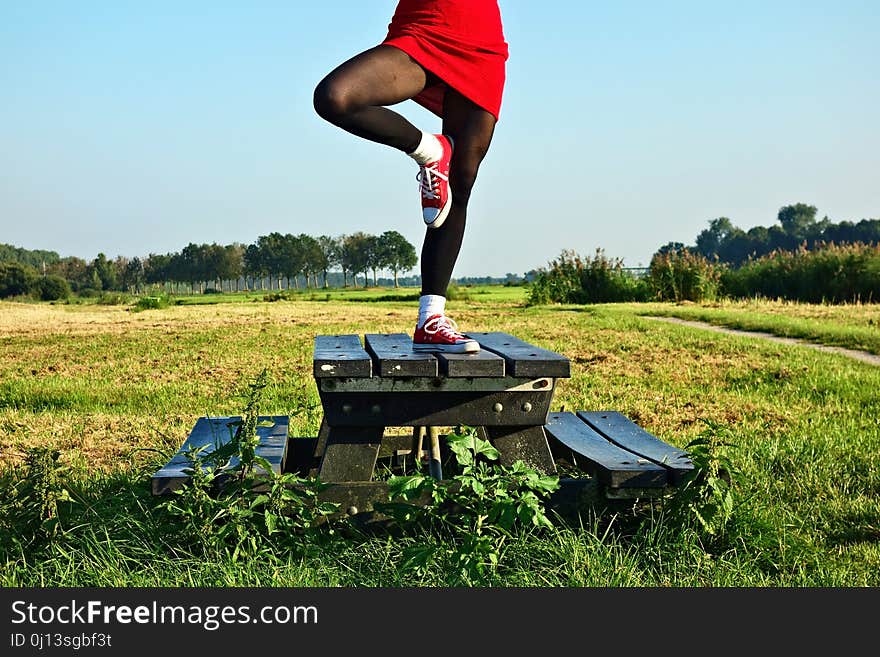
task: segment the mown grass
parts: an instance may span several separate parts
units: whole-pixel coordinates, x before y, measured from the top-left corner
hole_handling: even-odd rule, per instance
[[[572,358],[572,377],[559,381],[552,410],[618,410],[668,442],[682,446],[712,425],[731,438],[730,456],[741,471],[733,524],[721,539],[708,539],[693,528],[670,523],[662,505],[585,509],[581,518],[541,534],[523,531],[506,543],[500,566],[475,584],[502,586],[873,586],[880,583],[880,474],[875,455],[880,447],[880,369],[838,355],[659,323],[637,316],[665,309],[660,304],[526,307],[504,288],[492,302],[450,301],[448,310],[465,330],[503,330]],[[405,547],[445,539],[430,534],[368,535],[353,530],[320,536],[297,552],[266,545],[257,556],[242,561],[226,551],[186,542],[149,492],[149,476],[175,452],[199,416],[240,414],[242,385],[266,368],[272,381],[264,393],[262,413],[291,415],[291,436],[316,434],[322,413],[310,369],[313,335],[324,333],[411,332],[415,309],[413,302],[288,301],[172,307],[133,313],[119,307],[0,304],[0,468],[6,484],[30,447],[42,445],[59,449],[74,502],[63,504],[62,534],[19,552],[9,540],[0,547],[0,584],[7,586],[203,585],[208,586],[433,586],[459,583],[453,563],[420,575],[400,568]],[[821,311],[822,307],[798,306],[790,315]],[[788,305],[773,312],[787,318]]]
[[[641,304],[640,314],[674,317],[705,322],[734,329],[768,332],[782,337],[797,338],[827,345],[865,351],[880,355],[880,304],[811,304],[796,302],[757,300],[728,301],[712,303],[692,304]]]

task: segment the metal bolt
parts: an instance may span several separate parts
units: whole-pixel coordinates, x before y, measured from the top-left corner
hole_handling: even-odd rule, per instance
[[[530,412],[532,410],[532,406],[530,402],[524,402],[522,406],[522,410],[526,412]]]
[[[376,404],[371,407],[371,413],[375,415],[379,415],[381,412],[381,406],[377,404]]]
[[[352,405],[348,403],[342,405],[342,412],[346,414],[347,414],[351,413],[352,409]]]
[[[493,407],[493,410],[497,413],[499,413],[503,411],[503,406],[500,402],[496,402]]]

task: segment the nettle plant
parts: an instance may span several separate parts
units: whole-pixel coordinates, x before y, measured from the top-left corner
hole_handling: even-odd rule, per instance
[[[694,465],[693,473],[681,484],[669,506],[674,517],[685,522],[693,520],[701,532],[708,538],[717,539],[724,535],[733,518],[736,504],[735,491],[736,484],[741,475],[731,458],[728,449],[734,444],[729,429],[704,419],[708,427],[685,447]]]
[[[448,560],[462,581],[469,582],[497,569],[501,559],[505,542],[516,531],[550,529],[554,526],[546,514],[544,502],[559,486],[559,477],[542,474],[519,461],[508,467],[499,464],[499,452],[472,427],[446,437],[460,472],[449,478],[440,480],[426,475],[396,476],[388,480],[391,503],[381,505],[380,510],[399,522],[433,527],[443,539],[432,545],[420,545],[405,550],[403,568],[424,574],[437,560]]]
[[[233,557],[255,554],[266,542],[287,544],[290,548],[302,547],[302,540],[309,530],[325,524],[338,510],[338,505],[319,501],[318,494],[328,486],[314,478],[304,478],[292,473],[276,474],[267,460],[257,454],[260,439],[257,430],[259,426],[259,406],[263,389],[267,386],[266,373],[264,369],[254,382],[248,384],[247,401],[241,419],[226,424],[231,434],[228,442],[211,450],[207,445],[187,451],[189,481],[161,506],[174,517],[184,522],[184,533],[192,539],[209,546],[232,548]]]

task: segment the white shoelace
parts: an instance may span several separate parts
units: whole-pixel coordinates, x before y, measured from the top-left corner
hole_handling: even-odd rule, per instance
[[[454,339],[466,339],[463,335],[458,332],[458,328],[456,322],[450,318],[443,316],[427,321],[423,328],[426,334],[433,335],[438,333],[446,337],[450,337]]]
[[[439,196],[435,188],[439,188],[440,180],[448,182],[448,177],[440,172],[435,166],[431,167],[423,166],[418,173],[416,178],[420,183],[422,197],[428,199],[433,199]]]

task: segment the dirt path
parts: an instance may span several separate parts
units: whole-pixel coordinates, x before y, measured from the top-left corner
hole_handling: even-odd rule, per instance
[[[703,322],[687,320],[671,317],[662,317],[641,315],[642,318],[667,322],[716,331],[721,333],[751,337],[756,337],[779,343],[804,346],[827,352],[840,354],[862,362],[868,363],[880,367],[880,356],[868,352],[814,343],[799,339],[783,337],[764,332],[739,330],[715,325]]]

